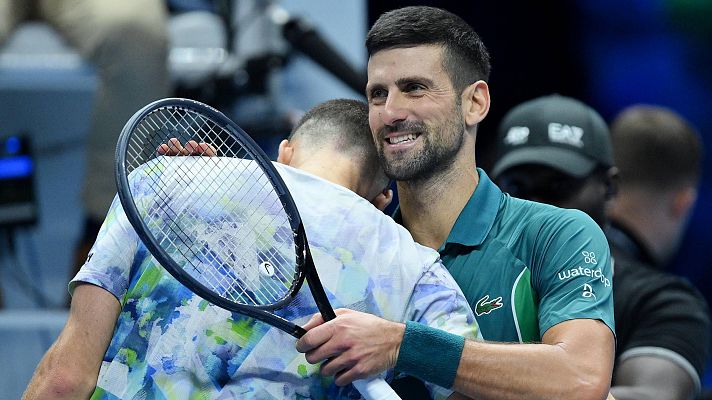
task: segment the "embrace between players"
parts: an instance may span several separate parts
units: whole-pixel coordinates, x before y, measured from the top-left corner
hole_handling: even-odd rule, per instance
[[[605,399],[610,387],[615,345],[612,292],[606,281],[612,279],[611,260],[604,232],[586,214],[513,198],[503,193],[474,162],[477,127],[489,112],[489,54],[471,27],[450,12],[428,7],[409,7],[385,13],[374,25],[367,36],[368,62],[367,106],[354,101],[336,100],[322,104],[305,115],[288,140],[280,144],[278,161],[288,166],[280,168],[303,216],[323,284],[343,308],[336,319],[325,323],[316,315],[304,325],[310,331],[293,346],[292,338],[205,303],[170,281],[133,236],[115,200],[92,251],[93,255],[70,284],[74,296],[67,326],[40,363],[24,398],[41,398],[52,391],[52,397],[135,398],[351,398],[359,394],[346,385],[357,379],[379,374],[417,377],[426,383],[431,395],[491,399]],[[390,203],[392,191],[383,189],[389,179],[396,179],[400,203],[393,220],[379,212]],[[580,268],[598,271],[598,276],[564,273]],[[401,388],[404,398],[417,397],[406,388]],[[204,143],[188,150],[205,151]],[[169,151],[180,152],[175,142]]]

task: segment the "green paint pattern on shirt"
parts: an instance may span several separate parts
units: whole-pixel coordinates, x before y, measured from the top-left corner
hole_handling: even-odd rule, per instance
[[[541,339],[538,327],[538,299],[531,286],[531,273],[528,268],[523,270],[513,290],[513,303],[516,320],[519,327],[522,343],[539,342]]]
[[[308,375],[308,371],[306,365],[302,364],[299,364],[297,369],[297,373],[302,377],[307,377]]]

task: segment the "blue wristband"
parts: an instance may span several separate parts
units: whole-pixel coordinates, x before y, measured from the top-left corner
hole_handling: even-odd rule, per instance
[[[452,388],[459,364],[465,341],[464,337],[414,322],[408,321],[406,326],[395,369],[398,371],[445,388]]]

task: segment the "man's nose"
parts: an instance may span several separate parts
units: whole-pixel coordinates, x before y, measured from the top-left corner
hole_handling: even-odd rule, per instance
[[[407,119],[408,111],[408,101],[402,94],[390,92],[387,98],[383,110],[383,122],[387,125],[392,125],[397,122],[402,121]]]

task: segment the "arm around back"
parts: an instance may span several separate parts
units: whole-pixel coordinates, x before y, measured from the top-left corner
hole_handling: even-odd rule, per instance
[[[69,318],[58,338],[41,360],[23,396],[24,400],[41,399],[69,399],[88,398],[95,388],[103,357],[110,342],[120,309],[119,303],[113,295],[100,287],[89,284],[80,284],[74,290]]]

